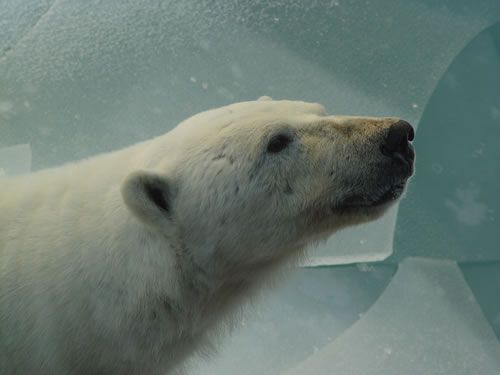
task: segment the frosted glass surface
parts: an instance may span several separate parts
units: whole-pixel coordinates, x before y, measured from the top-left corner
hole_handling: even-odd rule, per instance
[[[475,1],[473,6],[465,1],[408,1],[386,0],[371,2],[356,0],[321,1],[208,1],[198,0],[90,1],[62,0],[53,1],[23,0],[3,0],[0,9],[1,41],[0,48],[0,147],[24,143],[32,144],[34,170],[55,165],[124,146],[165,132],[186,117],[202,110],[236,101],[254,99],[264,94],[279,98],[293,98],[322,102],[331,113],[400,116],[417,125],[425,106],[439,79],[457,53],[480,31],[500,18],[500,3],[492,0]],[[319,250],[313,264],[383,259],[392,251],[393,216],[385,222],[377,222],[364,229],[351,229]]]
[[[351,375],[450,375],[491,375],[500,373],[500,345],[455,262],[409,258],[401,264],[395,276],[376,304],[356,323],[340,337],[286,375],[328,375],[332,374]]]

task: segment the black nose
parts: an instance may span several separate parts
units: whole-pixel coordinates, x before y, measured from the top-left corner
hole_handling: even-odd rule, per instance
[[[413,141],[414,137],[414,129],[408,122],[401,120],[392,125],[391,125],[384,141],[380,147],[380,151],[386,156],[402,162],[411,166],[414,159],[414,152],[412,147],[409,142]]]

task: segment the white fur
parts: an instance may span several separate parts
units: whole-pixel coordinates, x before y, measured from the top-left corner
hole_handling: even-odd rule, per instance
[[[128,148],[75,163],[21,177],[0,179],[0,374],[165,374],[179,367],[186,356],[209,347],[209,339],[218,332],[247,295],[297,256],[307,244],[328,236],[339,228],[377,218],[387,207],[352,212],[331,210],[347,195],[358,189],[366,189],[375,178],[374,163],[381,157],[376,149],[384,131],[395,119],[356,118],[326,116],[321,105],[301,102],[274,101],[266,97],[258,101],[235,104],[196,115],[164,135]],[[288,134],[293,140],[283,153],[266,154],[267,142],[277,132]],[[168,202],[168,210],[162,210],[149,197],[145,188],[152,189]]]

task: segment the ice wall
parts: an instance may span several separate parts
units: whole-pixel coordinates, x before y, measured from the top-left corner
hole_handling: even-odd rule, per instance
[[[264,293],[258,304],[250,307],[233,334],[223,339],[217,354],[204,361],[193,361],[194,365],[187,371],[191,375],[216,375],[227,374],[250,375],[273,375],[285,373],[333,342],[368,310],[384,290],[396,271],[396,267],[385,265],[370,266],[366,265],[330,267],[299,270],[283,283],[272,290]]]
[[[397,273],[378,301],[363,317],[336,340],[286,374],[291,375],[402,375],[471,375],[491,375],[500,373],[500,344],[476,301],[456,264],[451,261],[442,261],[411,258],[401,264]]]
[[[440,81],[435,91],[429,100],[421,120],[415,146],[417,150],[416,169],[417,176],[412,182],[407,197],[401,204],[395,239],[396,252],[390,261],[398,262],[408,256],[413,256],[454,259],[463,262],[484,262],[500,260],[498,229],[500,225],[500,168],[498,164],[500,154],[500,22],[482,32],[458,55]],[[418,235],[419,241],[413,240]]]

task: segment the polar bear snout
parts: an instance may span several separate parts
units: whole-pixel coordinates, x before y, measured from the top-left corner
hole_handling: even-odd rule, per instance
[[[380,150],[383,155],[391,159],[391,161],[402,169],[403,174],[407,174],[408,178],[413,172],[413,165],[415,157],[415,153],[413,147],[410,142],[414,140],[414,129],[409,123],[403,120],[400,120],[390,126],[384,139],[379,147]]]
[[[335,129],[341,130],[340,134],[347,137],[347,144],[352,146],[346,148],[340,163],[337,164],[337,172],[335,178],[343,174],[344,178],[336,191],[340,197],[333,206],[334,210],[358,212],[359,208],[364,215],[367,209],[379,212],[397,201],[403,194],[408,180],[412,175],[414,170],[415,152],[412,144],[415,134],[413,127],[407,122],[398,118],[352,117],[344,116],[334,120]]]
[[[365,202],[370,206],[378,206],[395,201],[401,197],[405,189],[408,179],[413,175],[415,156],[415,151],[411,143],[414,139],[415,135],[413,127],[407,122],[403,120],[396,119],[392,124],[387,124],[384,128],[384,133],[379,142],[379,147],[381,162],[375,172],[375,178],[368,189]]]

